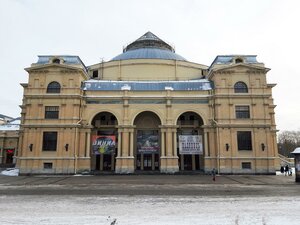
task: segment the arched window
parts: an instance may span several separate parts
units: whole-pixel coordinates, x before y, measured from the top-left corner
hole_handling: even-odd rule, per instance
[[[248,93],[248,89],[247,86],[244,82],[237,82],[234,86],[234,92],[237,93]]]
[[[235,61],[235,63],[243,63],[243,59],[241,58],[236,58]]]
[[[60,91],[61,87],[59,83],[54,81],[54,82],[49,83],[47,87],[47,93],[60,93]]]
[[[53,63],[60,64],[60,59],[58,58],[56,58],[52,60]]]

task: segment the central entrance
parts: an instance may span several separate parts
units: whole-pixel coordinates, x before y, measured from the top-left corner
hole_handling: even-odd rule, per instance
[[[118,151],[117,147],[118,143],[117,136],[118,138],[117,125],[118,125],[116,117],[112,114],[108,112],[102,112],[97,114],[92,121],[93,126],[91,140],[92,144],[91,159],[91,169],[96,172],[100,172],[107,171],[113,172],[115,169],[115,158]]]
[[[179,157],[179,163],[178,161],[180,171],[204,171],[204,159],[203,128],[202,129],[203,122],[202,118],[194,112],[187,112],[182,114],[181,114],[177,121],[178,128],[177,129],[177,134],[178,144],[179,148],[177,148],[177,153]]]
[[[152,112],[143,112],[138,115],[134,121],[134,125],[136,126],[135,135],[135,170],[140,171],[159,171],[160,169],[159,161],[160,157],[160,138],[159,125],[161,125],[161,122],[158,116]]]

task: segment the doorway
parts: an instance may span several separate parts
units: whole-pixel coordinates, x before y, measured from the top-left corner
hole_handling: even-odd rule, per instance
[[[91,167],[93,171],[101,172],[104,171],[111,171],[111,172],[115,171],[116,156],[118,151],[118,138],[117,125],[118,125],[116,117],[112,114],[108,112],[103,112],[96,115],[93,120],[92,123],[93,126],[91,138],[92,139],[91,144],[92,142],[91,151]]]
[[[204,154],[203,131],[203,127],[202,129],[203,122],[202,118],[194,112],[187,112],[180,115],[177,121],[178,128],[177,131],[177,152],[179,159],[179,163],[178,161],[180,171],[204,171]]]
[[[136,126],[135,135],[135,170],[140,171],[160,171],[160,137],[159,126],[161,123],[159,118],[156,114],[147,111],[139,114],[134,121],[134,125]]]

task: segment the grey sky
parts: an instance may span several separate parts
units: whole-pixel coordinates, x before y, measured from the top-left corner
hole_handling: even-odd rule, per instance
[[[266,67],[271,68],[267,78],[269,83],[278,83],[272,92],[277,106],[275,109],[277,128],[281,130],[300,130],[300,117],[299,92],[300,71],[297,67],[299,63],[298,59],[300,34],[299,30],[300,14],[300,1],[296,0],[204,0],[147,0],[102,0],[53,0],[49,1],[35,0],[0,0],[0,64],[1,68],[0,97],[0,113],[15,117],[19,116],[23,90],[19,83],[27,82],[28,77],[24,69],[37,60],[37,55],[50,54],[60,54],[78,55],[86,65],[98,63],[103,57],[106,62],[122,52],[122,47],[149,31],[175,46],[176,52],[190,61],[207,65],[211,63],[217,55],[228,54],[258,54],[258,61],[265,63]]]

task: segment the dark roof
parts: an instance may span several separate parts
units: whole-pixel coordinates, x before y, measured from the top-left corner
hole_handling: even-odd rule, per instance
[[[175,53],[175,51],[173,47],[162,40],[152,33],[151,32],[147,32],[142,36],[135,41],[128,45],[124,48],[123,53],[113,58],[112,61],[116,60],[139,59],[159,59],[178,60],[185,61],[187,60],[183,57]]]
[[[233,59],[240,58],[244,59],[244,63],[250,63],[248,64],[254,63],[258,63],[256,59],[257,55],[218,55],[214,60],[210,66],[211,67],[215,64],[229,64],[233,62]]]
[[[50,62],[50,58],[62,58],[64,62],[64,64],[75,65],[81,65],[83,66],[85,70],[87,70],[85,65],[82,61],[79,56],[65,55],[39,55],[38,58],[38,62],[35,64],[49,64]]]
[[[8,116],[1,114],[0,113],[0,118],[5,119],[12,120],[14,118],[12,117]]]
[[[117,60],[137,59],[158,59],[177,60],[185,61],[187,60],[183,57],[171,51],[162,49],[154,48],[139,48],[141,49],[136,49],[128,51],[125,52],[113,58],[112,61]]]
[[[142,48],[155,48],[168,50],[174,52],[175,52],[174,48],[173,48],[168,44],[162,40],[152,33],[150,32],[148,32],[146,33],[135,41],[128,45],[124,50],[124,52],[131,50]]]

